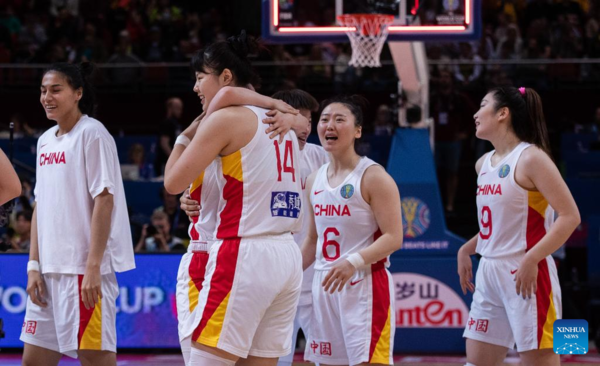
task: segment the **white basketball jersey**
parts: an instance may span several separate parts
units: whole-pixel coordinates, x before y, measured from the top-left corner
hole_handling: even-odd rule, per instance
[[[300,160],[301,178],[303,194],[303,197],[307,197],[304,193],[308,176],[319,169],[319,168],[330,161],[329,156],[322,146],[309,143],[307,143],[302,151],[300,151]],[[301,246],[308,233],[309,219],[308,215],[303,217],[301,230],[293,234],[294,239],[299,246]]]
[[[361,183],[363,175],[367,168],[377,163],[364,156],[354,169],[338,187],[331,187],[328,182],[327,173],[329,163],[322,166],[317,173],[310,195],[315,218],[316,229],[318,236],[315,270],[329,270],[337,261],[347,258],[350,254],[355,253],[371,245],[380,234],[376,219],[370,206],[363,198],[361,190]]]
[[[554,211],[540,192],[534,191],[528,191],[519,186],[514,177],[515,169],[522,152],[532,144],[522,142],[516,147],[494,167],[491,163],[491,158],[495,151],[488,153],[485,158],[477,182],[477,205],[480,230],[476,250],[482,257],[493,258],[522,254],[533,247],[547,232],[554,220]]]
[[[225,182],[221,194],[223,200],[218,219],[216,233],[217,239],[226,239],[264,235],[273,235],[300,230],[300,217],[302,196],[301,177],[299,167],[299,146],[295,133],[291,132],[286,134],[282,143],[277,139],[272,139],[264,132],[269,126],[262,123],[268,110],[252,106],[244,106],[255,113],[258,128],[252,140],[245,146],[232,154],[220,158],[220,175]]]
[[[218,163],[215,159],[207,168],[203,173],[194,180],[190,187],[190,194],[191,198],[199,203],[200,209],[199,216],[192,218],[192,222],[189,227],[188,233],[192,242],[205,241],[210,241],[214,240],[214,233],[217,221],[217,216],[219,208],[220,196],[218,181]]]

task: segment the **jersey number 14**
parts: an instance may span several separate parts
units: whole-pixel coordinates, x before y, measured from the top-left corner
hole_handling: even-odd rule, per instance
[[[282,181],[282,169],[284,173],[290,173],[292,176],[292,181],[295,182],[295,173],[293,153],[293,148],[292,141],[288,140],[285,141],[285,144],[283,160],[283,170],[281,162],[282,160],[279,144],[277,140],[273,141],[275,147],[277,160],[278,182]]]

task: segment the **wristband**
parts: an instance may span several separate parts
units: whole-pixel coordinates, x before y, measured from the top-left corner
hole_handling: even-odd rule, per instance
[[[349,257],[345,258],[357,269],[360,267],[364,266],[365,264],[364,258],[358,253],[354,253],[349,256]]]
[[[27,273],[29,273],[31,271],[36,271],[40,272],[40,266],[38,261],[36,260],[29,260],[27,264]]]
[[[191,141],[187,136],[183,135],[179,135],[176,140],[175,143],[175,145],[180,144],[186,147],[190,144]]]

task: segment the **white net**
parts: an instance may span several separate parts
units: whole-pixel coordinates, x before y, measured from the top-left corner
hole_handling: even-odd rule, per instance
[[[375,14],[344,14],[337,17],[339,24],[345,27],[353,27],[355,30],[346,31],[350,41],[353,52],[349,65],[357,67],[381,67],[380,56],[382,49],[388,34],[388,25],[392,23],[394,19],[393,15]]]

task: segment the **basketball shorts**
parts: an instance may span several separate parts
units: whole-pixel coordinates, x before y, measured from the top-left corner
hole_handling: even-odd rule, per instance
[[[516,343],[517,351],[521,352],[539,349],[553,348],[553,324],[556,319],[560,319],[562,314],[561,292],[554,260],[550,255],[538,264],[537,293],[530,299],[525,299],[516,293],[515,273],[519,266],[523,256],[519,255],[511,258],[481,259],[476,276],[476,287],[467,324],[463,336],[467,338],[513,349]]]
[[[230,239],[216,242],[211,249],[207,266],[205,280],[199,295],[198,308],[194,318],[195,329],[192,335],[192,340],[204,345],[217,348],[245,359],[249,355],[259,357],[274,358],[287,355],[291,350],[293,324],[301,288],[302,276],[302,261],[300,251],[291,234],[278,235]]]
[[[312,305],[305,302],[303,304],[299,304],[297,309],[296,316],[294,320],[294,326],[292,334],[292,347],[291,352],[287,355],[280,358],[279,361],[281,365],[290,365],[292,364],[295,352],[295,348],[299,331],[301,328],[306,338],[309,333],[311,317],[312,313]],[[309,301],[312,302],[312,296]]]
[[[119,290],[115,274],[111,273],[102,276],[102,299],[91,309],[86,309],[80,297],[80,291],[84,275],[75,275],[50,273],[42,275],[47,291],[46,301],[48,305],[44,308],[37,306],[28,298],[25,317],[21,334],[20,340],[26,343],[55,351],[77,359],[77,350],[98,350],[116,352],[116,300]]]
[[[395,331],[395,310],[392,278],[382,262],[374,264],[369,268],[358,271],[341,292],[329,293],[325,292],[322,283],[328,271],[315,271],[313,282],[313,309],[305,355],[306,360],[322,364],[341,365],[354,365],[366,362],[393,365],[393,342]]]
[[[194,330],[193,323],[192,314],[196,307],[198,302],[198,298],[205,276],[205,271],[209,256],[208,251],[212,242],[198,242],[192,241],[188,247],[188,251],[182,257],[178,271],[176,290],[176,299],[178,326],[178,333],[180,342],[185,338],[190,336]]]

